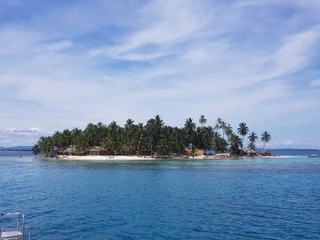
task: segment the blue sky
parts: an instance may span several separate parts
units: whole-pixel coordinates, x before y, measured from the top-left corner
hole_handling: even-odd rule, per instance
[[[191,116],[197,124],[200,115],[205,114],[208,125],[213,125],[219,116],[236,128],[240,122],[246,122],[250,130],[260,134],[267,129],[273,138],[268,147],[281,147],[320,148],[320,4],[319,0],[149,0],[115,1],[111,0],[69,1],[1,0],[0,8],[0,146],[33,145],[41,135],[47,135],[57,130],[78,127],[83,128],[90,122],[96,123],[100,121],[107,124],[114,120],[122,126],[128,118],[144,123],[157,114],[161,115],[167,125],[183,126],[185,119]]]

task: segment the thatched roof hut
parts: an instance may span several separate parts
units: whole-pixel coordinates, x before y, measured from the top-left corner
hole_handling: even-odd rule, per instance
[[[257,155],[256,151],[251,148],[247,147],[249,148],[244,148],[243,151],[245,155],[250,156],[256,156]]]
[[[75,150],[74,147],[69,147],[63,151],[62,152],[63,155],[74,155],[75,154]]]
[[[100,146],[96,146],[92,147],[92,148],[88,150],[89,155],[105,155],[107,154],[107,150],[104,148]]]

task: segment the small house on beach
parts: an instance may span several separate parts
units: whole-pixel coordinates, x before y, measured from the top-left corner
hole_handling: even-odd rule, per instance
[[[257,155],[256,151],[249,147],[248,148],[244,148],[243,151],[246,156],[250,156],[250,157],[254,156],[258,156]]]
[[[75,149],[73,147],[69,147],[63,151],[62,152],[63,155],[74,155],[75,153]]]
[[[107,150],[104,148],[100,146],[95,146],[91,148],[88,150],[89,155],[107,155]]]

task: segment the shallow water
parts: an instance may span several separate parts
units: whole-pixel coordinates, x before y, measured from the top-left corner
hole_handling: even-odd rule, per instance
[[[3,154],[0,158],[0,212],[20,211],[26,214],[33,227],[33,239],[206,239],[320,239],[320,159],[311,159],[302,156],[289,158],[230,160],[131,162],[74,162],[36,159],[32,156],[24,156],[20,157],[21,153]]]

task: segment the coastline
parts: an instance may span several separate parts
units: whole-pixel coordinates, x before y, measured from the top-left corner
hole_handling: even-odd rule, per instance
[[[123,156],[119,155],[113,156],[92,155],[81,156],[65,155],[59,155],[55,157],[58,160],[62,160],[81,161],[134,161],[151,160],[155,160],[155,158],[148,157],[134,156]]]
[[[189,156],[183,156],[167,158],[163,158],[147,156],[141,156],[133,155],[129,156],[123,155],[107,156],[103,155],[87,155],[83,156],[67,155],[58,155],[54,158],[58,160],[79,161],[151,161],[168,160],[166,161],[175,160],[191,160],[189,161],[196,160],[217,160],[238,159],[242,159],[263,158],[282,158],[286,156],[256,156],[252,157],[244,156],[239,157],[233,156],[224,157],[212,155],[212,156],[203,155],[193,156],[195,157]]]
[[[67,155],[60,155],[56,156],[57,161],[58,160],[62,160],[81,161],[147,161],[168,160],[194,160],[209,159],[207,156],[203,155],[192,157],[186,157],[188,156],[169,158],[163,158],[147,156],[143,156],[131,155],[132,156],[120,155],[109,156],[95,155],[77,156],[71,155],[73,156]]]

